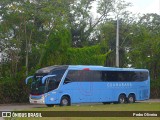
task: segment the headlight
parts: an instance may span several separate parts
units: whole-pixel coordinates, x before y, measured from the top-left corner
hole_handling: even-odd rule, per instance
[[[54,98],[50,98],[50,101],[54,101]]]
[[[42,95],[41,99],[44,99],[44,95]]]

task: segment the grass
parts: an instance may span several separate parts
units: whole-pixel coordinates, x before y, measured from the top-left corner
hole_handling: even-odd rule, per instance
[[[133,104],[109,104],[105,105],[101,104],[92,104],[88,105],[88,104],[77,105],[62,107],[57,106],[51,107],[49,107],[33,108],[26,111],[160,111],[160,103],[135,103]],[[39,119],[46,120],[44,119],[51,120],[83,120],[81,119],[91,120],[95,119],[96,120],[128,120],[137,120],[141,119],[146,120],[150,120],[154,119],[155,120],[159,120],[159,118],[157,117],[142,117],[144,118],[138,117],[53,117],[45,117],[43,118],[30,118],[28,119],[30,120]],[[13,118],[16,120],[27,120],[28,118]],[[54,112],[53,113],[54,115]]]

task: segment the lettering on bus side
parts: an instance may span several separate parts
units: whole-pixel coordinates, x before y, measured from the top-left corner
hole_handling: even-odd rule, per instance
[[[107,87],[132,87],[132,83],[107,83]]]

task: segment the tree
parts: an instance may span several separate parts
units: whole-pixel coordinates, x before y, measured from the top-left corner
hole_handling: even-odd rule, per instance
[[[113,5],[115,0],[79,0],[75,0],[73,4],[71,4],[70,14],[69,15],[71,28],[72,40],[72,46],[75,47],[82,47],[88,45],[93,45],[94,42],[97,43],[97,39],[95,35],[93,34],[97,34],[96,29],[97,25],[104,21],[104,19],[108,17],[109,15],[109,13],[113,12]],[[98,5],[97,10],[99,17],[95,19],[93,17],[91,12],[93,3],[97,3]]]
[[[9,63],[10,71],[11,76],[16,76],[18,71],[22,70],[25,65],[26,72],[26,76],[28,74],[28,70],[38,65],[38,62],[40,66],[44,58],[46,47],[50,38],[60,33],[57,32],[63,32],[62,28],[63,29],[68,29],[69,25],[68,24],[68,19],[67,15],[69,10],[68,10],[71,0],[70,1],[60,0],[53,0],[49,1],[41,0],[28,0],[20,1],[22,0],[18,0],[13,2],[11,1],[7,1],[3,2],[3,6],[1,7],[2,11],[1,10],[2,16],[1,20],[2,42],[1,40],[2,45],[3,61],[3,67],[5,63]],[[32,60],[34,56],[35,60]],[[62,33],[61,36],[63,37]],[[69,41],[68,44],[70,44]]]
[[[160,39],[159,41],[160,35],[160,31],[159,33],[160,25],[160,16],[156,14],[147,14],[143,16],[142,16],[138,22],[134,26],[134,37],[131,44],[131,48],[129,52],[129,56],[131,63],[133,67],[144,68],[146,68],[150,70],[151,76],[154,79],[160,79],[159,77],[160,75],[158,71],[159,71],[160,65],[159,59],[160,55],[160,49],[159,44],[160,46]]]

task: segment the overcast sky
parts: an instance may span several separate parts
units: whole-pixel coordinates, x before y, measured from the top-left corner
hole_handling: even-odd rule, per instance
[[[150,13],[155,13],[160,14],[160,0],[126,0],[124,1],[132,3],[133,6],[129,8],[130,11],[134,13],[139,13],[143,14]]]
[[[133,5],[129,7],[128,8],[127,10],[132,12],[134,14],[141,14],[141,15],[149,13],[156,13],[160,15],[160,0],[125,0],[123,1],[129,2]],[[94,2],[92,8],[93,6],[92,11],[91,9],[94,18],[97,18],[98,16],[97,11],[96,13],[97,9],[96,11],[97,4],[98,3]]]

